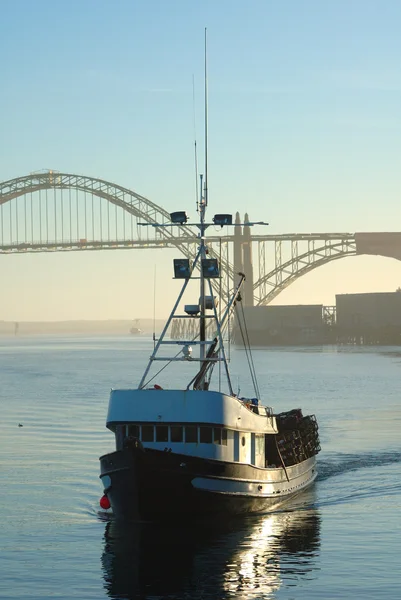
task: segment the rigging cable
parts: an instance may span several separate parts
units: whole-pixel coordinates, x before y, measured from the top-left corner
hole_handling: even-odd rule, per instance
[[[150,383],[168,366],[181,354],[182,350],[180,349],[175,356],[171,357],[171,359],[158,371],[143,385],[143,387],[147,386]],[[189,342],[189,344],[195,342],[199,336],[199,331]]]
[[[249,368],[252,381],[255,390],[255,394],[256,392],[257,385],[255,381],[255,377],[253,372],[252,370],[251,363],[248,352],[248,348],[245,337],[241,322],[241,321],[238,314],[238,323],[245,352],[247,361]]]
[[[244,327],[242,327],[241,318],[237,318],[243,343],[248,363],[255,392],[259,400],[260,398],[260,392],[257,380],[257,376],[252,355],[248,331],[245,318],[244,309],[241,301],[241,310]],[[239,317],[241,316],[237,313]]]
[[[249,335],[246,321],[245,316],[243,304],[241,302],[241,310],[243,314],[243,318],[246,335],[247,342],[248,346],[250,359],[254,376],[256,387],[255,391],[256,391],[258,398],[260,398],[260,392],[257,380],[257,376],[256,371],[254,364],[251,347]]]
[[[219,285],[219,323],[221,323],[221,316],[222,294],[222,279],[220,276]],[[220,236],[219,241],[220,244],[219,249],[219,263],[221,266],[222,250],[222,240]],[[221,392],[221,362],[219,362],[219,392]],[[214,300],[213,296],[212,294],[212,299],[214,303]],[[220,353],[220,348],[219,351]]]
[[[156,263],[154,266],[154,286],[153,311],[153,338],[154,348],[155,350],[156,341],[155,328],[155,324],[156,304]]]
[[[156,372],[154,376],[152,377],[145,383],[144,384],[141,389],[145,388],[150,383],[168,366],[179,356],[182,350],[180,349],[177,354],[173,357],[157,372]]]

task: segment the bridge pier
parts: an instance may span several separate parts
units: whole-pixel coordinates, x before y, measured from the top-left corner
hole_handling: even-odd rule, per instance
[[[234,233],[234,238],[233,242],[234,248],[234,286],[239,279],[238,274],[240,272],[244,273],[246,277],[243,288],[242,301],[245,306],[254,306],[254,283],[252,255],[252,242],[251,229],[249,225],[240,226],[241,222],[239,213],[237,211],[235,221],[236,225]],[[244,224],[250,221],[247,213],[245,213]]]

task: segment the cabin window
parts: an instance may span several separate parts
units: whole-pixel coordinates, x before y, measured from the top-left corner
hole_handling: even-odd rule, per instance
[[[200,429],[200,443],[212,443],[212,434],[213,430],[211,427],[201,426]]]
[[[185,429],[185,442],[188,443],[197,443],[198,441],[198,428],[195,426],[186,426]]]
[[[264,446],[265,436],[264,434],[255,434],[255,445],[256,455],[262,456],[264,457],[265,450]]]
[[[142,441],[145,442],[153,442],[154,440],[154,426],[152,425],[142,425]]]
[[[183,427],[181,426],[171,426],[170,433],[170,441],[173,442],[182,442],[183,440]]]
[[[222,442],[221,440],[222,445],[228,446],[227,445],[227,429],[222,429]]]
[[[156,425],[156,441],[159,442],[168,442],[168,426],[166,425]]]
[[[251,461],[255,466],[260,467],[265,467],[265,434],[251,434]]]
[[[213,428],[213,443],[216,444],[221,444],[222,430],[219,428]]]
[[[139,425],[129,425],[127,428],[127,430],[128,436],[133,437],[140,438],[140,429]]]

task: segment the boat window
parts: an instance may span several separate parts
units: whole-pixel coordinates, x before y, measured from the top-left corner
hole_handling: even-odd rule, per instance
[[[213,430],[211,427],[201,426],[200,429],[200,443],[212,443],[212,434]]]
[[[128,425],[127,430],[128,428],[128,436],[133,437],[139,438],[140,436],[140,429],[139,425]]]
[[[265,467],[265,434],[252,434],[251,439],[251,445],[252,463],[256,466],[261,467]]]
[[[185,429],[185,442],[188,443],[197,443],[198,441],[198,428],[195,426],[186,426]]]
[[[153,442],[154,440],[154,426],[152,425],[142,425],[142,441],[147,442]]]
[[[227,429],[222,429],[222,442],[221,440],[222,445],[228,446],[227,445]]]
[[[183,440],[183,427],[181,426],[171,426],[170,433],[171,439],[170,437],[171,442],[182,442]]]
[[[264,453],[265,447],[264,449],[265,435],[263,434],[255,434],[255,440],[256,454],[263,455],[264,457]]]
[[[213,443],[216,444],[221,444],[221,438],[222,430],[219,428],[213,428]]]
[[[168,426],[166,425],[156,425],[156,441],[159,442],[168,442]]]

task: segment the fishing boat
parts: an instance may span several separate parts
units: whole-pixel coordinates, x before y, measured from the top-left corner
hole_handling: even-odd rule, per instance
[[[213,224],[205,221],[207,200],[204,194],[198,206],[200,222],[196,224],[200,231],[198,252],[193,262],[188,259],[174,259],[174,277],[182,282],[182,288],[159,339],[155,339],[154,349],[137,389],[113,389],[110,395],[106,426],[115,434],[116,450],[100,458],[101,472],[100,476],[104,489],[101,506],[112,509],[116,517],[149,519],[261,512],[275,508],[311,484],[317,476],[316,456],[320,449],[317,423],[314,415],[304,416],[299,408],[279,413],[264,404],[256,385],[254,397],[241,397],[234,391],[226,349],[227,326],[234,311],[241,302],[241,290],[246,276],[241,274],[222,315],[213,289],[212,280],[220,276],[218,260],[209,256],[205,230],[211,225],[231,223],[231,215],[214,215]],[[197,319],[199,331],[192,339],[172,341],[167,336],[173,318]],[[176,374],[178,386],[170,376],[171,385],[167,388],[157,384],[150,369],[163,362],[162,369],[179,363],[182,369]],[[179,307],[189,283],[194,279],[200,285],[198,302]],[[177,218],[186,219],[186,213],[171,213],[172,224],[177,224]],[[253,361],[250,361],[252,379],[257,384]],[[194,369],[184,383],[182,372]]]
[[[264,403],[259,391],[252,355],[244,340],[254,391],[249,397],[239,396],[232,383],[227,346],[233,314],[241,304],[241,292],[245,279],[243,272],[238,274],[230,296],[223,305],[214,285],[222,275],[218,259],[210,256],[206,233],[209,226],[236,227],[231,214],[215,214],[210,223],[205,219],[208,202],[207,157],[206,153],[204,178],[200,176],[200,197],[197,201],[198,222],[193,224],[198,230],[197,251],[193,260],[182,258],[174,259],[174,278],[183,285],[159,339],[154,338],[154,348],[137,389],[113,389],[110,394],[106,426],[115,436],[115,451],[100,457],[100,476],[104,490],[100,503],[103,509],[111,508],[116,518],[153,520],[188,517],[193,518],[267,511],[273,509],[312,484],[317,475],[316,456],[320,449],[317,423],[314,415],[304,416],[300,408],[278,413]],[[195,319],[198,331],[189,339],[171,340],[167,335],[173,319]],[[170,213],[171,223],[149,224],[155,227],[169,227],[186,224],[188,218],[185,211]],[[172,370],[179,365],[163,387],[156,377],[169,366]],[[190,283],[197,288],[194,303],[182,304],[191,287]],[[207,150],[207,125],[205,131],[205,146]],[[244,225],[266,224],[249,222]]]

